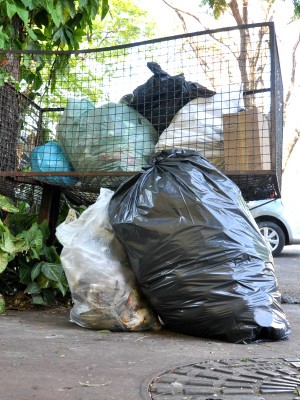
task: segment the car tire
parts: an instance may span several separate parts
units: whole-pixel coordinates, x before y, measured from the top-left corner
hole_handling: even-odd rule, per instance
[[[281,227],[277,224],[271,221],[265,220],[267,221],[259,221],[257,224],[262,235],[270,245],[272,253],[274,257],[279,255],[282,251],[284,246],[285,246],[285,236],[283,231]]]

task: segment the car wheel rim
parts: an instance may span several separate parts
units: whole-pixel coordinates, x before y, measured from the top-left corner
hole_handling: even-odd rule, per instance
[[[275,230],[268,227],[261,227],[260,230],[261,233],[264,237],[270,246],[272,251],[273,251],[278,247],[279,243],[279,237],[276,231]]]

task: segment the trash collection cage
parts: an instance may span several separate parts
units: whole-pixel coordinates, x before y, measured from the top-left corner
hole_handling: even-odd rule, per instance
[[[156,152],[166,149],[194,149],[235,181],[239,185],[246,200],[265,198],[272,195],[278,196],[280,192],[282,137],[282,84],[273,23],[261,23],[186,34],[107,48],[72,51],[12,51],[13,57],[19,59],[20,67],[19,91],[28,98],[27,107],[20,109],[16,103],[15,121],[17,125],[5,138],[5,144],[10,150],[0,152],[1,176],[25,180],[29,178],[36,183],[48,183],[69,191],[84,193],[99,193],[100,187],[115,189],[126,179],[147,167]],[[8,56],[6,51],[0,51],[1,58]],[[1,126],[1,137],[6,134]],[[11,158],[10,162],[4,162],[6,157]],[[20,99],[19,94],[14,93],[15,98]]]

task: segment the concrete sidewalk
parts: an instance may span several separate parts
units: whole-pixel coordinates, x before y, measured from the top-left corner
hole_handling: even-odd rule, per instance
[[[283,308],[291,325],[292,335],[289,340],[278,342],[267,342],[259,344],[241,345],[203,339],[178,334],[164,330],[136,333],[108,333],[84,329],[70,322],[68,310],[38,311],[9,311],[0,317],[1,330],[0,383],[0,400],[27,400],[31,399],[52,400],[70,399],[75,400],[107,400],[176,399],[201,400],[211,398],[204,395],[164,396],[153,396],[148,393],[148,386],[152,379],[164,372],[177,367],[215,360],[237,359],[242,360],[263,360],[293,359],[300,356],[300,304],[283,304]],[[256,397],[257,395],[239,398],[234,396],[212,397],[218,399],[300,399],[295,393],[283,394],[279,397]]]

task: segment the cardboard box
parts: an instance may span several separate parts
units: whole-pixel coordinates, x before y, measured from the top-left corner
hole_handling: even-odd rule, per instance
[[[254,171],[271,170],[271,151],[270,132],[268,123],[263,114],[259,111],[257,107],[249,107],[246,111],[242,111],[238,113],[227,114],[223,114],[224,153],[225,172]]]

